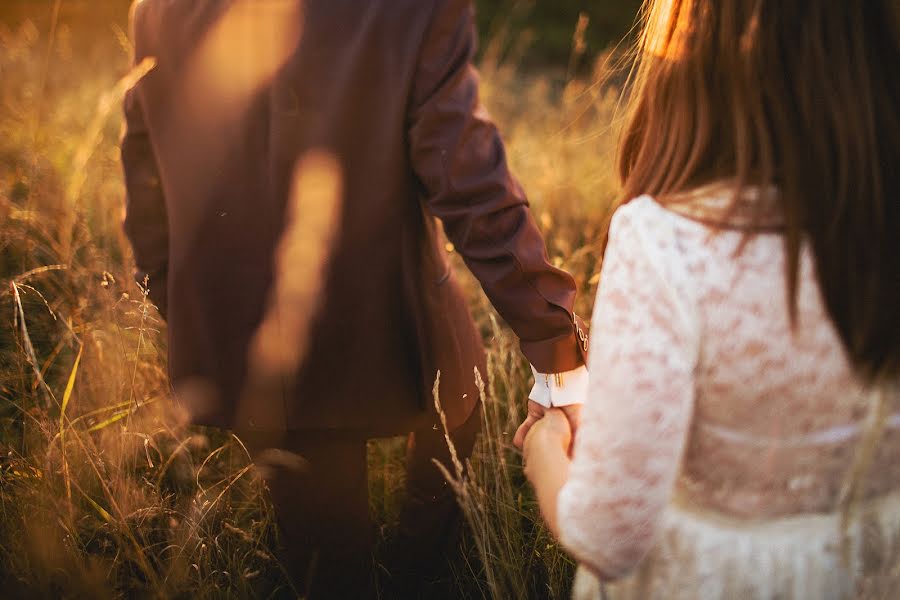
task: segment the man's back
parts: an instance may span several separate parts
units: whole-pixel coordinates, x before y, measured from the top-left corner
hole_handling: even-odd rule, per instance
[[[139,279],[149,276],[149,294],[168,320],[170,377],[195,422],[237,428],[257,463],[270,447],[303,455],[303,468],[279,461],[266,476],[293,580],[308,597],[372,597],[372,541],[366,472],[366,438],[410,432],[405,496],[398,529],[397,571],[427,575],[442,566],[461,517],[452,490],[433,462],[448,466],[471,455],[480,424],[475,369],[485,372],[484,350],[436,233],[435,216],[502,316],[519,336],[524,354],[541,373],[565,372],[583,365],[572,307],[576,290],[572,278],[551,266],[523,193],[508,172],[499,135],[478,105],[477,78],[470,64],[475,41],[469,0],[308,0],[300,5],[286,0],[145,0],[135,12],[136,58],[156,57],[157,64],[125,100],[127,128],[122,147],[128,195],[125,228],[134,248]],[[452,459],[430,395],[439,372],[441,400],[456,453]]]
[[[314,150],[334,158],[340,178],[340,221],[321,284],[320,308],[312,321],[307,356],[295,382],[283,394],[280,418],[288,428],[345,428],[397,434],[428,417],[429,392],[437,371],[441,370],[441,395],[452,425],[463,423],[478,399],[472,369],[485,370],[482,346],[434,231],[433,215],[442,218],[449,236],[498,308],[523,340],[523,349],[536,367],[551,373],[580,365],[572,322],[573,281],[550,266],[521,190],[509,175],[498,135],[478,107],[476,78],[469,64],[474,47],[470,3],[460,0],[390,0],[362,3],[351,0],[234,2],[146,0],[135,9],[136,58],[156,57],[157,67],[138,84],[126,103],[128,130],[122,147],[130,200],[125,227],[134,245],[138,270],[149,275],[150,296],[167,315],[170,340],[170,371],[174,383],[198,379],[213,384],[214,400],[190,406],[196,422],[232,426],[236,403],[246,380],[248,346],[264,315],[275,277],[274,264],[298,162]]]

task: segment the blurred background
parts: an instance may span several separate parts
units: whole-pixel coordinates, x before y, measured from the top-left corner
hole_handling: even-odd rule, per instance
[[[585,32],[585,57],[590,58],[624,38],[634,23],[640,0],[542,0],[476,0],[478,24],[482,40],[496,39],[501,33],[508,40],[527,38],[519,60],[531,67],[566,67],[570,56],[573,34],[580,14],[586,15],[590,23]],[[124,28],[127,22],[129,0],[66,0],[60,3],[59,21],[77,30],[90,31],[109,30],[111,23]],[[39,25],[49,23],[56,0],[3,0],[0,4],[0,20],[13,23],[27,17]],[[510,44],[504,50],[512,49]]]

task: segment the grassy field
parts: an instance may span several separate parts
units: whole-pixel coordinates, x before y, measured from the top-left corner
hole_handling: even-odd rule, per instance
[[[26,20],[0,26],[0,584],[0,596],[121,598],[128,597],[287,597],[291,593],[273,551],[276,541],[270,506],[240,440],[223,432],[188,427],[166,396],[164,326],[131,278],[130,255],[121,230],[123,187],[118,156],[122,78],[128,71],[129,41],[115,23],[85,33],[59,22]],[[592,78],[566,81],[564,76],[526,77],[513,62],[501,62],[489,44],[482,63],[485,101],[507,139],[511,163],[528,191],[555,263],[574,273],[582,290],[577,312],[589,316],[599,262],[599,243],[618,190],[612,170],[618,92],[599,83],[608,75],[601,56]],[[574,567],[544,531],[510,439],[523,413],[530,375],[511,334],[500,322],[467,272],[456,269],[470,293],[471,304],[490,351],[484,431],[469,478],[457,486],[471,525],[455,580],[447,583],[448,594],[461,597],[566,598]],[[403,482],[403,438],[370,443],[371,496],[382,543],[391,536]]]

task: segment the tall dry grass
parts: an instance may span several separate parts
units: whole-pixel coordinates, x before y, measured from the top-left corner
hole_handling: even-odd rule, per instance
[[[120,229],[123,192],[117,146],[120,129],[119,100],[128,83],[128,39],[115,28],[97,35],[86,52],[72,50],[84,41],[62,26],[51,36],[27,21],[13,30],[0,26],[0,583],[0,596],[121,598],[128,597],[289,597],[293,594],[275,554],[277,534],[263,488],[239,439],[225,432],[188,427],[167,396],[164,327],[140,287],[132,282],[129,251]],[[574,274],[582,291],[577,312],[588,316],[599,265],[599,245],[617,190],[611,167],[616,127],[616,88],[602,83],[607,73],[600,65],[590,78],[565,82],[565,76],[527,76],[488,48],[482,69],[485,101],[504,133],[513,167],[528,190],[554,262]],[[546,533],[510,439],[523,415],[531,375],[510,332],[501,324],[478,287],[458,263],[458,271],[489,349],[489,372],[484,375],[484,433],[467,476],[456,483],[470,527],[461,561],[447,593],[459,597],[566,598],[574,566]],[[370,444],[371,502],[384,543],[397,519],[403,479],[404,440],[391,438]]]

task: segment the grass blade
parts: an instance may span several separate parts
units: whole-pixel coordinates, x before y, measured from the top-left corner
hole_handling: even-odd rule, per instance
[[[83,346],[80,346],[75,362],[69,376],[62,400],[60,412],[60,430],[64,430],[64,424],[66,411],[73,392],[75,380],[79,369],[81,358],[82,358]]]

